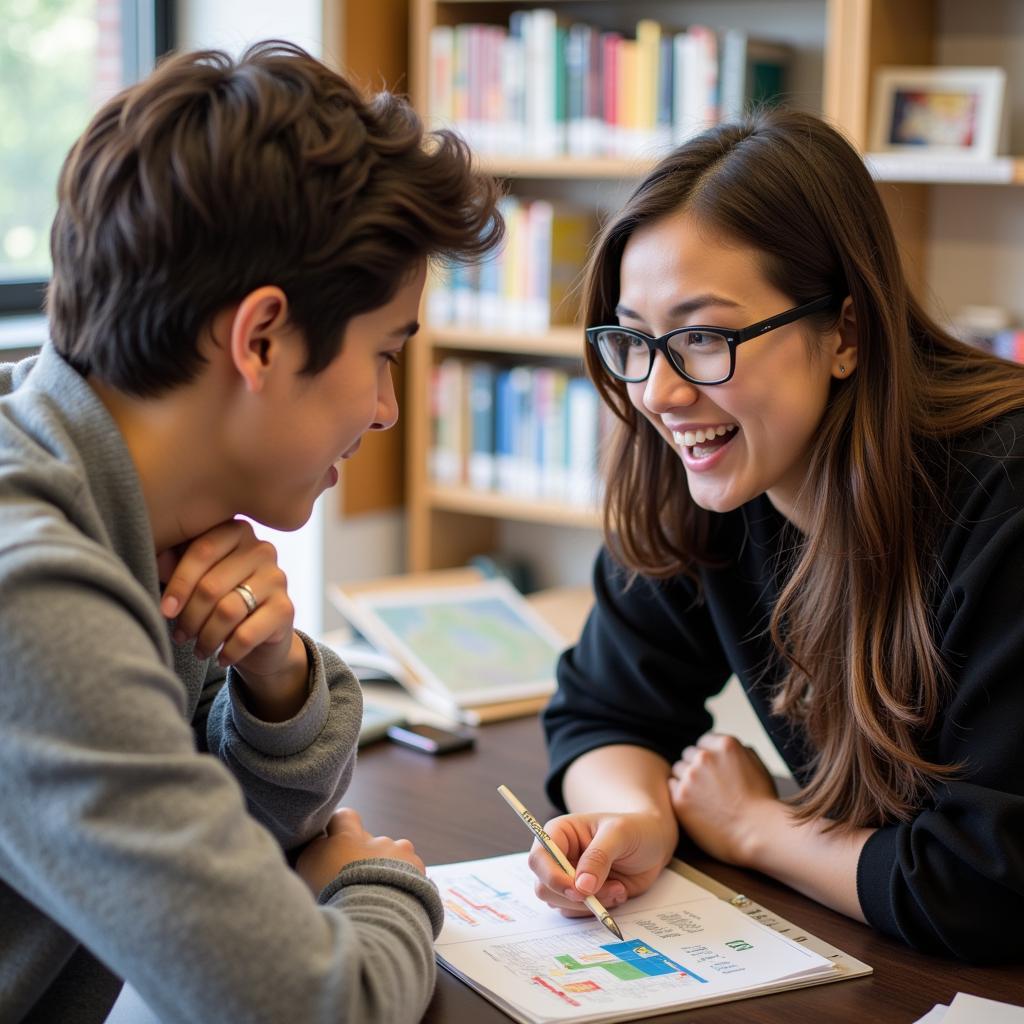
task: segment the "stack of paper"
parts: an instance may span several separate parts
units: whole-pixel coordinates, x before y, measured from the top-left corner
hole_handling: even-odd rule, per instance
[[[1024,1007],[978,997],[960,992],[954,998],[950,1005],[938,1004],[927,1014],[918,1020],[915,1024],[976,1024],[1024,1024]]]

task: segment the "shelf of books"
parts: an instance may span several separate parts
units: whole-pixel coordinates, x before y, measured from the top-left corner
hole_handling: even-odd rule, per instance
[[[739,113],[750,103],[768,100],[783,92],[793,49],[784,42],[757,38],[742,29],[694,25],[674,31],[653,18],[633,16],[626,32],[613,28],[627,5],[604,4],[605,25],[590,24],[574,16],[571,9],[541,7],[513,10],[501,24],[463,21],[459,4],[421,3],[425,20],[426,49],[429,110],[435,121],[455,127],[484,159],[504,158],[532,173],[544,166],[546,174],[563,173],[555,163],[531,164],[571,156],[589,175],[606,176],[610,170],[635,175],[632,159],[652,157],[707,124]]]
[[[432,125],[455,128],[474,148],[480,167],[510,183],[501,208],[508,230],[504,249],[478,267],[455,267],[432,275],[424,310],[424,328],[411,355],[408,429],[410,570],[438,569],[473,554],[473,545],[496,543],[501,521],[514,520],[569,529],[600,526],[598,455],[613,424],[583,370],[584,338],[579,309],[581,270],[598,227],[606,184],[638,180],[663,153],[704,125],[784,90],[795,48],[744,29],[741,7],[731,3],[738,24],[669,26],[622,2],[538,4],[413,0],[412,79],[417,101]],[[806,49],[816,54],[818,84],[809,106],[820,107],[820,41],[825,21],[825,1],[811,5],[820,21],[818,40]]]
[[[789,105],[825,113],[863,152],[868,146],[868,114],[875,71],[882,66],[955,62],[945,38],[970,38],[970,13],[941,0],[809,0],[805,3],[722,1],[713,3],[606,0],[512,3],[507,0],[411,0],[410,75],[415,101],[432,126],[454,128],[470,142],[482,168],[508,182],[502,210],[509,229],[503,251],[477,268],[456,268],[433,277],[424,308],[424,330],[410,354],[407,432],[410,568],[416,572],[458,564],[482,546],[497,543],[504,518],[573,529],[598,523],[597,451],[609,428],[581,366],[585,341],[579,321],[580,272],[603,213],[613,204],[612,189],[643,176],[663,153],[709,124],[781,95]],[[936,237],[929,218],[942,185],[1024,185],[1024,159],[1008,157],[952,166],[928,156],[896,161],[885,154],[867,154],[896,226],[913,281],[933,289]],[[1011,0],[992,0],[1010,18]],[[1002,334],[992,345],[1010,345]]]
[[[482,514],[498,514],[516,502],[523,508],[532,502],[534,520],[544,508],[552,521],[588,521],[598,496],[595,456],[610,428],[610,415],[601,403],[591,382],[570,364],[548,362],[528,364],[446,355],[433,365],[431,376],[431,443],[428,463],[430,484],[475,491],[482,499],[471,507]],[[461,509],[471,509],[463,498]]]

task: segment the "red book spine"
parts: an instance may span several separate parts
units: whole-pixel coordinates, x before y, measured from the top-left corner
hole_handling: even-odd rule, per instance
[[[605,33],[602,37],[602,70],[603,76],[602,87],[604,123],[607,129],[614,129],[618,122],[619,116],[617,99],[618,91],[618,52],[622,37],[617,33]]]

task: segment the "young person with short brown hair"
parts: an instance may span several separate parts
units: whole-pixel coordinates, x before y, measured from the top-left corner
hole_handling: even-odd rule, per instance
[[[101,1022],[126,978],[162,1021],[416,1021],[432,992],[440,902],[410,842],[367,834],[354,810],[333,813],[351,778],[361,714],[359,684],[335,655],[294,629],[292,604],[272,546],[257,539],[242,515],[282,530],[299,528],[367,430],[388,429],[398,416],[390,372],[415,325],[427,264],[433,258],[473,259],[501,237],[494,182],[474,173],[466,146],[447,132],[427,135],[408,104],[389,94],[364,99],[349,83],[295,46],[265,42],[235,61],[219,51],[177,55],[101,109],[69,154],[60,181],[48,307],[52,339],[37,358],[0,368],[0,955],[0,1019]]]

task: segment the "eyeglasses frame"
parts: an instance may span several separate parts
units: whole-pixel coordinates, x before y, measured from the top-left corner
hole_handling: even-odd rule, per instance
[[[654,338],[635,329],[616,325],[604,325],[585,328],[585,333],[589,344],[593,346],[603,367],[614,378],[624,383],[642,383],[648,379],[653,368],[655,355],[660,351],[674,371],[690,383],[699,386],[716,386],[727,382],[734,376],[736,364],[736,347],[745,342],[792,323],[814,313],[823,311],[835,302],[834,295],[825,295],[738,330],[708,325],[692,325],[675,329],[659,337]],[[714,333],[724,337],[729,347],[730,367],[727,375],[715,381],[703,381],[695,379],[675,363],[667,342],[674,336],[690,332],[701,332]],[[602,354],[598,339],[599,333],[607,330],[619,330],[642,339],[647,345],[649,356],[648,370],[641,378],[623,377],[609,367]]]

